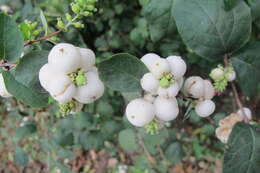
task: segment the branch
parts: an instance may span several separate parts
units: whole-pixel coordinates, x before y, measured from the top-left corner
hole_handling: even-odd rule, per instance
[[[235,101],[237,105],[241,111],[243,115],[244,119],[244,121],[248,123],[249,121],[249,119],[247,117],[243,108],[244,107],[242,103],[238,94],[238,92],[236,86],[234,82],[231,82],[232,91],[235,98]],[[224,58],[224,63],[225,67],[228,67],[229,63],[228,59],[228,55],[225,55]]]
[[[144,143],[143,139],[139,134],[138,136],[139,142],[144,151],[146,156],[148,160],[152,165],[156,164],[156,161],[151,155],[147,149]]]
[[[43,41],[41,40],[46,40],[60,33],[61,31],[62,33],[62,30],[58,30],[58,31],[52,33],[48,35],[38,38],[34,40],[30,40],[25,43],[24,46],[27,46],[32,44],[36,42]]]
[[[8,69],[8,70],[16,66],[16,64],[14,63],[9,63],[4,60],[0,60],[0,67],[3,67]]]

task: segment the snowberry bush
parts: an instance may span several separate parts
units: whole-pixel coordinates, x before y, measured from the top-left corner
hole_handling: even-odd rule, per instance
[[[116,137],[120,146],[128,152],[142,149],[151,166],[148,171],[167,172],[170,166],[157,165],[153,157],[162,155],[164,160],[176,163],[182,160],[181,143],[189,141],[172,130],[185,121],[201,120],[199,130],[194,129],[196,135],[205,128],[208,133],[213,129],[215,136],[225,153],[223,161],[223,173],[258,173],[260,169],[260,139],[259,126],[257,118],[259,97],[260,65],[259,39],[260,23],[260,5],[258,1],[244,0],[142,0],[130,2],[86,0],[73,0],[70,4],[66,4],[66,10],[60,11],[53,7],[62,5],[55,0],[46,8],[46,3],[40,3],[30,15],[23,12],[36,4],[27,4],[20,13],[1,5],[0,22],[0,57],[1,61],[0,94],[3,98],[15,100],[19,104],[27,106],[38,112],[49,110],[47,126],[48,135],[39,133],[35,138],[43,146],[51,146],[45,148],[52,160],[59,160],[60,156],[53,154],[59,148],[71,150],[81,147],[86,150],[99,149],[103,146],[113,148],[111,141]],[[37,129],[37,125],[45,121],[36,119],[33,123],[26,119],[21,124],[22,137],[33,134]],[[15,148],[15,160],[18,165],[27,165],[28,159],[22,148]],[[53,162],[52,168],[65,171],[58,162]],[[228,115],[216,120],[217,114],[224,111]],[[190,141],[195,149],[202,142]],[[186,132],[177,128],[181,133]],[[149,145],[148,150],[144,145]]]

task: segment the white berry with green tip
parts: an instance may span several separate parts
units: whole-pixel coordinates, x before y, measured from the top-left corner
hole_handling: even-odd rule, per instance
[[[212,81],[206,80],[204,80],[204,99],[209,100],[213,98],[215,94],[215,90],[211,82]]]
[[[91,49],[83,48],[78,48],[81,56],[81,68],[85,70],[86,71],[90,71],[91,69],[95,64],[95,54]]]
[[[174,79],[179,79],[184,76],[185,72],[186,74],[187,66],[184,60],[179,56],[170,56],[166,58],[169,63],[171,68],[171,72],[174,77]]]
[[[201,77],[197,76],[191,76],[193,77],[189,77],[185,82],[184,85],[184,89],[185,93],[189,94],[190,95],[195,98],[202,98],[204,95],[204,81]]]
[[[104,92],[104,85],[102,81],[99,78],[98,74],[95,72],[90,71],[90,72],[85,73],[86,78],[87,80],[86,85],[81,86],[77,87],[76,94],[75,92],[74,98],[78,101],[85,104],[88,104],[93,102],[102,96]]]

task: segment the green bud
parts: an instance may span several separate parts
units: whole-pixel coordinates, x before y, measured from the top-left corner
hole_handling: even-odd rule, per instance
[[[75,80],[77,81],[75,81],[77,86],[81,86],[86,84],[86,79],[85,75],[78,75]]]
[[[158,134],[159,130],[159,125],[156,120],[154,120],[148,124],[144,126],[145,129],[147,134],[153,135]]]
[[[57,23],[57,27],[60,29],[64,30],[65,29],[65,25],[63,21],[62,22],[61,18],[56,19],[58,20]]]
[[[37,27],[38,23],[36,22],[32,23],[30,26],[31,30],[33,30]]]
[[[76,22],[72,24],[77,28],[83,28],[85,26],[83,24],[79,22]]]
[[[40,30],[36,30],[31,34],[34,36],[36,36],[40,34]]]
[[[72,16],[68,13],[65,14],[67,15],[65,15],[67,20],[70,21],[72,20]]]
[[[91,16],[91,13],[87,11],[83,12],[82,15],[86,17]]]
[[[171,74],[168,74],[164,76],[160,79],[159,83],[160,87],[164,88],[168,88],[173,82],[174,84],[174,82],[173,78]]]
[[[80,12],[80,6],[77,4],[72,4],[71,7],[72,11],[77,14],[78,13]]]
[[[95,9],[94,5],[87,5],[86,8],[86,10],[91,11],[93,11]]]

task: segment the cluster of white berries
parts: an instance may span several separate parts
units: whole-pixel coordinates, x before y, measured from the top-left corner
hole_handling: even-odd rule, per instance
[[[210,74],[210,76],[213,80],[214,82],[214,86],[217,91],[223,92],[225,89],[228,83],[234,81],[236,78],[236,74],[232,66],[226,67],[224,68],[223,66],[219,65],[218,67],[213,69]]]
[[[2,73],[0,73],[0,96],[4,97],[5,98],[12,97],[12,96],[7,90],[5,85],[4,80]]]
[[[163,121],[170,121],[175,119],[179,113],[178,103],[177,102],[176,97],[181,88],[183,84],[183,76],[185,73],[187,68],[186,64],[182,58],[178,56],[170,56],[166,58],[162,58],[154,53],[150,53],[143,56],[141,60],[146,66],[150,72],[145,74],[142,78],[140,82],[145,94],[143,98],[134,99],[127,105],[126,110],[126,116],[130,123],[135,126],[142,127],[150,123],[155,117]]]
[[[215,133],[217,138],[223,143],[227,143],[230,135],[234,126],[237,122],[242,122],[244,119],[244,117],[242,113],[242,110],[238,110],[238,112],[237,113],[233,113],[223,119],[219,121],[219,126],[216,130]],[[247,117],[248,120],[251,120],[252,118],[252,114],[249,108],[244,107],[243,109],[246,117]]]
[[[104,86],[98,75],[97,67],[96,69],[95,64],[95,55],[93,51],[89,49],[76,47],[70,44],[64,43],[60,43],[53,47],[48,56],[48,63],[41,68],[39,72],[39,79],[42,87],[50,93],[50,95],[62,105],[67,113],[76,112],[82,108],[82,104],[88,104],[93,102],[97,99],[103,95],[104,90]]]
[[[212,114],[215,110],[215,103],[211,100],[214,96],[215,95],[215,91],[213,86],[211,82],[209,80],[205,80],[198,76],[194,76],[187,78],[187,79],[184,84],[184,93],[189,96],[193,98],[198,99],[195,106],[195,112],[201,117],[207,117]]]

